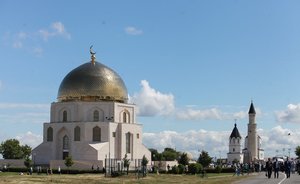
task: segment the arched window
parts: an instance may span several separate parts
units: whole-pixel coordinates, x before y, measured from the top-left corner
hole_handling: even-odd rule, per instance
[[[126,153],[131,153],[131,133],[129,132],[127,133],[126,134]]]
[[[67,122],[67,111],[65,109],[63,112],[63,122]]]
[[[98,122],[99,120],[99,111],[97,110],[96,109],[93,113],[93,118],[94,122]]]
[[[77,125],[74,129],[74,141],[80,141],[80,127],[78,126]]]
[[[64,150],[68,150],[69,148],[69,139],[67,135],[66,134],[63,138],[63,148]]]
[[[123,122],[126,123],[127,123],[127,113],[125,112],[123,112]]]
[[[53,140],[53,128],[51,127],[50,126],[47,130],[47,140],[48,142],[52,142]]]
[[[235,152],[235,148],[233,148],[233,152]]]
[[[99,141],[100,143],[101,139],[101,128],[100,128],[97,126],[93,128],[93,141]]]

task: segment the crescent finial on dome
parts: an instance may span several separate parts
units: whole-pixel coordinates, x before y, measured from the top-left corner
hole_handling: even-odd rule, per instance
[[[95,56],[96,52],[93,52],[92,48],[93,46],[92,44],[90,47],[91,60],[92,64],[95,64],[95,61],[96,57]]]

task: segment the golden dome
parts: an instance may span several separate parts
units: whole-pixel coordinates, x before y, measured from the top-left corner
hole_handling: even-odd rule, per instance
[[[60,85],[57,98],[59,102],[70,101],[108,101],[127,102],[128,98],[127,89],[123,81],[119,75],[114,71],[108,67],[100,63],[95,61],[95,57],[96,56],[92,55],[92,61],[85,63],[69,72],[63,80]]]

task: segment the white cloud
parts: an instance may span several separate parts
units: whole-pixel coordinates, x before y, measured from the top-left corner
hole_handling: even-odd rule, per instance
[[[289,104],[288,106],[287,104],[287,109],[282,111],[279,111],[275,112],[275,114],[277,122],[284,123],[290,122],[291,123],[300,123],[300,104]]]
[[[37,47],[33,49],[33,53],[37,56],[42,56],[43,53],[43,49],[41,47]]]
[[[300,141],[298,138],[300,134],[299,130],[292,130],[284,128],[280,126],[277,126],[267,131],[262,130],[258,130],[258,132],[261,136],[262,137],[263,147],[267,153],[268,156],[272,156],[278,154],[283,154],[288,155],[289,150],[291,156],[295,156],[294,152],[296,147],[300,145]]]
[[[34,104],[18,103],[0,103],[0,109],[14,109],[18,108],[22,109],[26,108],[26,109],[30,108],[31,109],[42,109],[46,110],[47,108],[47,111],[50,107],[50,105],[48,104]]]
[[[176,113],[176,117],[179,119],[186,120],[216,120],[243,119],[247,117],[247,113],[246,111],[242,111],[234,113],[228,113],[224,112],[217,108],[205,109],[201,110],[197,109],[188,108],[186,109],[180,110]]]
[[[33,133],[29,131],[24,134],[21,134],[16,136],[16,139],[20,141],[21,145],[25,145],[26,144],[32,147],[32,149],[39,145],[43,140],[43,136],[41,135],[33,134]]]
[[[152,148],[156,149],[161,152],[166,147],[176,148],[177,151],[188,152],[192,153],[195,159],[199,156],[199,151],[204,150],[208,152],[210,156],[215,157],[215,156],[219,157],[221,153],[222,158],[226,158],[229,150],[228,146],[229,144],[229,137],[231,133],[231,130],[225,131],[209,131],[201,129],[199,131],[191,130],[184,132],[168,131],[164,131],[156,133],[143,133],[143,142],[148,148]],[[300,130],[291,130],[280,127],[282,126],[277,126],[269,130],[258,129],[258,134],[262,139],[262,147],[265,151],[265,157],[272,157],[278,154],[282,154],[289,155],[289,151],[291,157],[295,157],[294,151],[296,146],[300,145],[300,139],[297,138],[300,137]],[[245,135],[240,131],[242,138],[242,150],[244,147],[244,141]]]
[[[28,36],[28,34],[24,32],[20,31],[22,32],[20,32],[17,34],[17,38],[23,40],[27,38]]]
[[[21,104],[15,103],[0,103],[0,111],[1,109],[0,117],[1,121],[0,124],[21,124],[19,123],[26,124],[32,124],[39,123],[39,124],[44,122],[49,121],[50,105],[51,104],[31,104],[19,103]]]
[[[16,112],[13,114],[0,114],[0,118],[1,120],[0,124],[41,124],[41,123],[49,121],[49,113],[45,112],[24,112],[22,113]]]
[[[23,47],[23,43],[20,41],[17,41],[13,42],[13,46],[12,44],[13,48],[22,48]]]
[[[176,148],[177,151],[188,152],[193,154],[194,158],[197,158],[199,155],[199,151],[205,150],[209,152],[210,156],[214,157],[219,155],[219,151],[224,154],[228,152],[228,140],[230,133],[229,131],[219,131],[221,132],[213,131],[207,131],[202,129],[197,131],[193,130],[181,133],[173,131],[165,131],[157,133],[143,133],[143,141],[145,145],[149,148],[153,148],[163,152],[163,149],[167,147]]]
[[[129,26],[125,28],[125,32],[130,35],[139,35],[143,34],[143,31],[132,26]]]
[[[143,116],[167,115],[171,114],[174,110],[175,107],[174,102],[174,96],[171,94],[164,94],[152,88],[146,80],[142,80],[141,83],[142,88],[140,92],[139,93],[135,93],[130,99],[131,102],[137,104],[138,110],[138,115]]]
[[[70,33],[66,32],[68,31],[66,30],[64,25],[60,22],[55,22],[51,24],[50,29],[51,30],[47,29],[43,29],[39,30],[39,33],[42,37],[44,41],[46,41],[51,37],[55,37],[60,36],[64,37],[68,39],[71,39],[71,37]]]
[[[23,46],[23,42],[28,38],[28,34],[24,32],[20,31],[22,32],[17,33],[14,37],[13,45],[12,43],[13,48],[22,48]]]

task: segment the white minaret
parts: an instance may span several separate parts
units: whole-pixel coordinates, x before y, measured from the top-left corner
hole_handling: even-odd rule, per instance
[[[258,159],[258,152],[257,137],[257,133],[256,129],[257,125],[255,119],[256,114],[254,106],[252,100],[251,103],[250,108],[248,113],[249,117],[248,130],[248,134],[247,138],[248,138],[246,147],[248,152],[248,156],[249,160],[248,161],[250,162],[255,160]]]
[[[238,130],[236,123],[235,123],[231,134],[229,138],[229,152],[227,154],[228,163],[231,164],[233,164],[234,161],[237,161],[239,163],[243,163],[243,155],[241,149],[241,140],[242,138]]]

